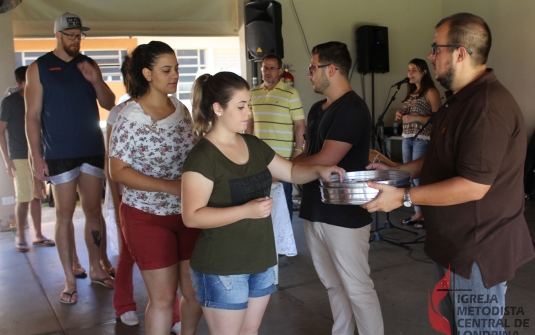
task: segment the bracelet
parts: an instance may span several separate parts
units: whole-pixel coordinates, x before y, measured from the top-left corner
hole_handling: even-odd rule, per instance
[[[294,148],[294,151],[301,153],[303,152],[303,150],[298,148]]]

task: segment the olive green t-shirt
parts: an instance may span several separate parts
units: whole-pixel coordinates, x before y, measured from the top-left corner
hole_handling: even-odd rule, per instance
[[[263,272],[277,263],[274,238],[271,216],[261,219],[244,219],[222,227],[207,229],[203,229],[198,239],[190,261],[190,266],[196,271],[208,274],[221,275],[250,274]],[[251,200],[265,197],[270,195],[272,177],[267,167],[274,157],[275,153],[268,145],[254,136],[248,135],[242,135],[247,145],[249,153],[249,159],[247,163],[242,165],[236,164],[230,160],[214,145],[207,139],[201,139],[191,151],[184,164],[183,172],[196,172],[213,181],[214,185],[207,206],[221,208],[241,205]]]

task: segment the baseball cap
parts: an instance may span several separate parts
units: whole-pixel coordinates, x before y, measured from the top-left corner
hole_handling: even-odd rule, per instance
[[[84,27],[82,26],[82,22],[79,16],[66,12],[56,18],[54,26],[54,33],[68,29],[70,29],[77,28],[83,30],[81,31],[86,31],[90,29],[91,28]]]

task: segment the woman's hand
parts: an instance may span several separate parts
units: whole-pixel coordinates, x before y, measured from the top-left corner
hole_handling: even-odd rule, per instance
[[[181,196],[181,179],[177,179],[175,180],[166,180],[166,191],[164,192],[177,196]]]
[[[320,177],[328,181],[331,181],[330,176],[333,174],[338,174],[340,182],[344,180],[345,172],[346,172],[344,169],[337,166],[330,166],[318,165],[319,169],[318,168],[318,173]]]
[[[411,115],[407,114],[405,115],[403,115],[402,119],[404,124],[410,123],[414,121],[415,121]]]
[[[273,199],[269,197],[263,197],[265,198],[260,198],[252,200],[243,205],[246,211],[246,218],[254,219],[265,218],[271,214],[271,210],[273,205]]]
[[[403,114],[402,115],[403,111],[402,110],[398,110],[396,111],[395,120],[400,120],[402,118]]]

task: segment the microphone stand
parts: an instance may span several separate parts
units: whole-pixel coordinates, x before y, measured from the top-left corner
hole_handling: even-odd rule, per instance
[[[390,101],[387,105],[382,113],[377,120],[372,132],[374,136],[374,148],[377,141],[381,153],[386,156],[386,151],[383,145],[384,143],[384,117],[389,107],[396,98],[396,96],[400,89],[400,85],[398,85],[396,90],[393,95]],[[378,212],[376,212],[375,229],[374,235],[371,239],[371,241],[384,241],[405,248],[409,248],[402,243],[398,243],[388,240],[384,238],[380,235],[379,231],[385,229],[391,229],[391,228],[400,230],[418,235],[418,233],[413,231],[394,226],[391,222],[389,218],[389,212],[386,213],[386,220],[384,226],[380,228],[378,226]]]
[[[416,139],[425,128],[429,125],[433,123],[437,116],[438,115],[438,111],[434,113],[433,113],[429,120],[426,123],[413,137],[413,139]],[[411,242],[401,243],[403,247],[404,246],[413,244],[424,243],[426,242],[421,240],[427,237],[425,233],[424,235],[417,238]]]

